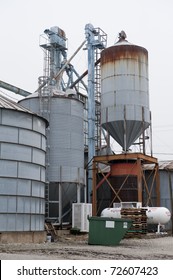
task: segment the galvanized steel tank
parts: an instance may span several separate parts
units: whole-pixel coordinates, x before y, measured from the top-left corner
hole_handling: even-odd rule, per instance
[[[149,98],[148,63],[148,51],[142,47],[134,45],[125,40],[125,36],[120,36],[120,40],[114,45],[102,51],[101,56],[101,123],[103,128],[107,130],[112,137],[120,144],[124,151],[127,151],[136,139],[141,135],[143,131],[149,127],[150,123]]]
[[[62,218],[63,222],[69,222],[69,212],[72,206],[72,202],[77,201],[77,189],[84,187],[84,144],[83,121],[83,103],[75,97],[68,95],[57,89],[53,94],[51,87],[49,93],[49,88],[44,89],[48,91],[49,107],[49,126],[47,148],[48,155],[47,178],[49,185],[49,218],[53,218],[58,220],[62,213]],[[32,110],[37,113],[40,113],[41,98],[37,94],[33,94],[24,99],[20,102],[23,106]],[[61,203],[62,210],[58,207]]]
[[[45,132],[47,122],[43,118],[38,116],[30,111],[15,103],[0,96],[0,232],[27,232],[44,231],[45,199],[45,164],[46,142]]]

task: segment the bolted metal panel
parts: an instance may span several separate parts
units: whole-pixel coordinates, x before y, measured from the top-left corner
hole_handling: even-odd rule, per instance
[[[40,182],[34,181],[32,181],[32,185],[31,194],[32,196],[37,197],[44,198],[45,196],[45,187],[44,183],[40,184]]]
[[[0,142],[7,142],[18,143],[18,128],[9,126],[4,126],[0,125]]]
[[[27,110],[23,110],[21,105],[19,111],[15,105],[15,110],[6,108],[0,108],[0,113],[1,117],[0,122],[0,231],[40,231],[44,230],[45,198],[45,146],[46,138],[45,134],[47,122],[42,118],[31,113]]]
[[[2,178],[1,176],[0,181],[0,196],[3,195],[11,195],[9,194],[13,195],[17,195],[17,180],[13,178]]]
[[[27,130],[23,129],[19,129],[19,143],[27,146],[31,146],[36,147],[41,149],[42,141],[42,135],[34,131]]]
[[[1,157],[3,159],[23,161],[31,162],[32,148],[30,147],[22,146],[18,144],[6,143],[0,143]]]
[[[41,151],[43,150],[33,148],[32,151],[32,162],[40,165],[45,166],[45,151]]]
[[[43,231],[44,229],[44,215],[40,215],[22,214],[18,214],[16,220],[16,214],[11,214],[0,214],[1,228],[2,230],[0,231],[7,231],[8,228],[8,231],[18,231],[16,232],[25,231]]]
[[[46,127],[47,126],[43,125],[43,120],[37,117],[34,117],[33,115],[33,131],[35,131],[41,134],[45,135],[46,131]]]
[[[124,40],[124,41],[106,49],[101,52],[101,78],[102,82],[101,109],[101,121],[103,128],[107,130],[114,139],[122,146],[123,150],[127,150],[142,133],[145,129],[149,127],[150,123],[149,99],[148,84],[148,53],[145,48],[133,45]]]
[[[14,161],[0,160],[0,178],[1,176],[4,177],[17,177],[17,162]]]
[[[29,178],[35,180],[41,180],[40,175],[40,166],[38,165],[33,164],[29,163],[19,162],[18,165],[18,175],[20,178],[24,178],[28,179]]]
[[[46,151],[46,140],[45,136],[42,135],[41,138],[41,150]]]
[[[26,114],[22,112],[18,112],[17,115],[16,113],[14,118],[14,110],[9,110],[5,109],[4,111],[2,108],[2,125],[9,125],[13,127],[14,126],[20,127],[32,130],[32,120],[33,116],[29,114]]]

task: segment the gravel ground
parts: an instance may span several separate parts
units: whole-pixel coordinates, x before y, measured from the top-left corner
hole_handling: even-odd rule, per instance
[[[56,241],[51,243],[47,242],[40,244],[0,244],[0,259],[3,260],[45,260],[71,260],[69,259],[78,260],[82,259],[85,260],[109,260],[107,259],[125,260],[123,259],[130,260],[136,259],[143,260],[173,260],[173,236],[163,235],[159,236],[155,234],[149,234],[142,238],[128,238],[124,239],[116,246],[108,246],[88,245],[88,235],[68,235],[58,237]]]

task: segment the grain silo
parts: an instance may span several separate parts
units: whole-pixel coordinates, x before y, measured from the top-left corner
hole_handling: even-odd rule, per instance
[[[39,78],[40,84],[41,85],[37,91],[26,98],[20,101],[23,106],[41,115],[47,119],[49,123],[46,135],[47,135],[47,140],[46,144],[47,148],[46,159],[46,180],[47,184],[46,191],[46,197],[47,201],[46,206],[46,220],[56,223],[58,225],[67,224],[71,223],[72,207],[72,202],[80,202],[84,195],[84,137],[84,113],[83,102],[80,101],[75,92],[69,89],[63,90],[61,85],[63,72],[62,67],[64,64],[67,56],[66,51],[66,40],[65,32],[58,27],[54,27],[45,30],[46,41],[40,45],[43,49],[46,57],[47,65],[45,68],[44,76]]]
[[[41,117],[10,100],[0,96],[0,222],[1,242],[43,242],[45,239],[44,223],[45,207],[45,165],[46,141],[45,130],[46,132],[47,121]]]
[[[48,192],[48,200],[46,218],[53,221],[59,222],[59,219],[62,219],[62,222],[70,222],[71,208],[73,202],[80,201],[82,194],[80,190],[84,185],[84,149],[83,126],[83,103],[74,97],[70,97],[59,91],[57,94],[50,96],[49,104],[50,108],[49,125],[47,132],[47,163],[46,176]],[[34,94],[29,96],[21,101],[20,102],[23,106],[39,113],[40,97]]]
[[[151,123],[151,115],[149,107],[149,94],[148,63],[148,52],[145,48],[132,44],[127,41],[125,31],[119,32],[119,40],[115,45],[107,48],[102,51],[100,60],[101,66],[101,125],[107,132],[122,148],[122,153],[118,154],[94,157],[93,164],[93,169],[99,171],[103,176],[103,172],[100,168],[100,163],[105,164],[107,172],[103,179],[96,182],[96,173],[93,181],[94,206],[96,203],[96,190],[101,186],[103,182],[111,187],[111,191],[109,199],[110,207],[114,203],[125,201],[129,202],[132,201],[151,204],[151,195],[148,190],[147,181],[144,174],[143,168],[144,164],[152,165],[152,169],[156,183],[151,183],[156,189],[157,196],[156,199],[156,205],[159,206],[160,200],[158,170],[158,163],[156,158],[146,154],[145,146],[146,136],[146,129],[150,127]],[[133,145],[138,138],[139,145],[143,144],[143,151],[133,153]],[[144,201],[144,193],[146,193],[146,201]],[[93,212],[96,213],[96,206]]]
[[[102,87],[101,102],[101,121],[102,125],[109,133],[120,145],[125,153],[129,148],[142,133],[145,130],[149,127],[150,123],[149,98],[148,85],[148,52],[145,48],[131,44],[121,36],[118,42],[114,45],[102,51],[101,56]]]

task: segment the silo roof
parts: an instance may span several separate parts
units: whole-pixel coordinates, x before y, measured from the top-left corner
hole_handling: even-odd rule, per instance
[[[4,109],[15,110],[13,111],[18,111],[31,114],[39,117],[45,120],[47,123],[48,124],[47,120],[35,113],[19,104],[13,101],[8,98],[7,98],[0,94],[0,108]]]
[[[161,160],[163,161],[159,161],[158,164],[159,170],[173,170],[173,160]],[[144,167],[145,170],[149,170],[153,169],[153,166],[150,164],[145,164]]]
[[[134,45],[126,40],[120,40],[118,41],[114,44],[115,46],[122,45]]]
[[[173,170],[173,161],[172,160],[169,160],[165,161],[159,161],[159,169],[163,169],[161,170],[165,169],[169,170]]]
[[[13,101],[1,95],[0,96],[0,108],[9,109],[20,111],[34,114],[34,113],[20,105]]]

